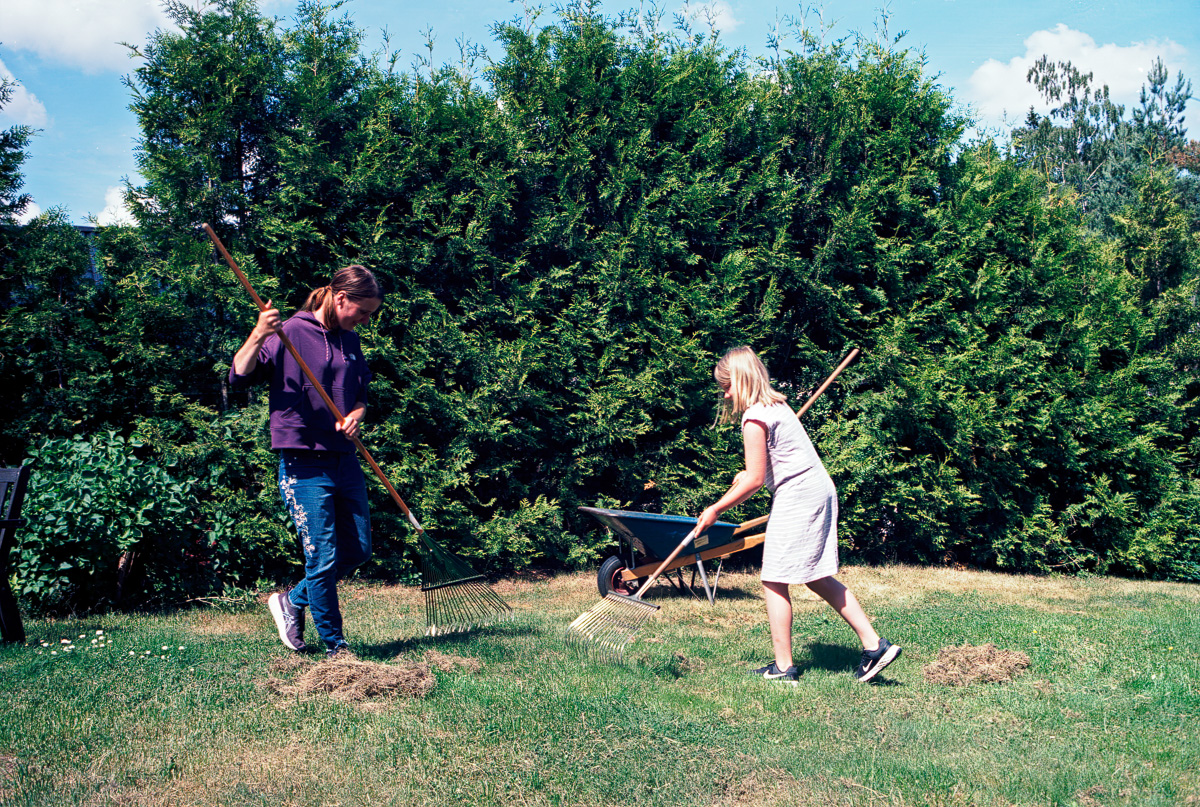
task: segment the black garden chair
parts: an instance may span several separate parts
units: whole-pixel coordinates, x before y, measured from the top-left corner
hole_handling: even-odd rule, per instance
[[[25,522],[19,516],[29,477],[30,466],[21,466],[16,468],[0,468],[0,640],[7,642],[24,642],[25,634],[17,604],[8,580],[8,558],[10,545],[15,544],[16,529]]]

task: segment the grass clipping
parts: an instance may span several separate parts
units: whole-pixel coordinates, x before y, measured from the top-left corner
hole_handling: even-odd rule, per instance
[[[336,700],[354,703],[360,703],[398,698],[424,698],[436,685],[435,668],[443,672],[463,671],[476,674],[482,666],[479,660],[428,650],[421,661],[412,661],[399,656],[388,664],[360,660],[348,654],[313,664],[296,655],[283,657],[272,664],[273,673],[296,673],[290,682],[274,676],[269,678],[261,685],[272,694],[299,697],[326,694]]]
[[[990,643],[980,646],[963,645],[958,647],[948,647],[941,650],[936,660],[922,668],[925,677],[929,682],[951,686],[961,686],[976,682],[995,683],[1010,681],[1030,665],[1030,658],[1023,652],[1002,650]]]
[[[299,672],[290,683],[276,678],[269,678],[264,686],[272,693],[288,696],[300,696],[327,694],[333,699],[352,703],[401,697],[418,698],[426,696],[436,685],[436,679],[427,663],[421,662],[393,665],[347,658],[336,658],[314,664]]]

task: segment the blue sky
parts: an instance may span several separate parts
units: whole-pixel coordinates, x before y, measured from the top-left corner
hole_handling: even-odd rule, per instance
[[[1146,72],[1156,55],[1162,57],[1173,77],[1182,70],[1200,96],[1200,21],[1196,0],[913,0],[842,0],[838,3],[805,5],[752,0],[664,1],[658,4],[669,22],[677,12],[713,19],[725,44],[761,55],[772,27],[781,19],[803,17],[810,28],[828,27],[830,39],[857,32],[874,37],[885,12],[890,35],[906,31],[902,44],[925,55],[929,69],[962,105],[971,107],[986,126],[995,127],[1021,119],[1030,105],[1042,106],[1024,78],[1028,66],[1044,53],[1094,72],[1097,83],[1108,83],[1116,101],[1134,106]],[[134,150],[139,132],[121,79],[138,65],[119,42],[143,44],[151,31],[169,25],[156,0],[1,0],[0,5],[0,74],[19,83],[17,95],[0,114],[0,129],[19,123],[37,128],[24,168],[26,191],[34,197],[33,213],[60,206],[79,224],[93,216],[107,224],[124,216],[118,193],[124,177],[139,182]],[[523,5],[505,0],[460,0],[434,4],[391,0],[351,0],[342,8],[367,35],[367,48],[379,42],[384,28],[405,66],[424,48],[423,32],[431,28],[435,37],[434,62],[454,61],[458,55],[458,39],[491,46],[490,23],[523,14]],[[293,0],[259,0],[264,13],[288,20],[296,7]],[[639,4],[604,0],[603,11],[613,15]],[[1194,99],[1187,110],[1194,139],[1200,106]],[[556,18],[549,9],[540,17],[543,24]],[[708,27],[702,17],[695,26]]]

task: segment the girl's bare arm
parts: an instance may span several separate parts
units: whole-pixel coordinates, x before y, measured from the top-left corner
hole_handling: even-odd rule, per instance
[[[750,420],[743,426],[743,437],[746,469],[736,475],[730,488],[718,501],[704,510],[693,531],[693,536],[699,535],[714,524],[721,513],[745,501],[757,492],[764,483],[767,464],[767,434],[765,425],[758,421]]]

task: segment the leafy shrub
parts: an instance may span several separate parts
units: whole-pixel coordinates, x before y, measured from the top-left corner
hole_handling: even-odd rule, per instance
[[[203,573],[201,533],[194,519],[198,504],[192,479],[177,479],[165,468],[139,458],[134,451],[143,444],[135,437],[127,441],[111,431],[87,437],[46,439],[30,452],[31,479],[23,512],[26,520],[13,562],[14,590],[31,608],[42,611],[86,610],[107,603],[161,600],[206,585],[210,576]]]

